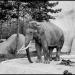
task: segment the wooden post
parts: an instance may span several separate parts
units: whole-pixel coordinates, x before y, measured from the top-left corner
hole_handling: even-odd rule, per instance
[[[3,32],[2,28],[3,20],[1,20],[1,40],[2,38],[2,32],[3,34],[2,30]]]
[[[17,52],[18,43],[19,35],[19,9],[20,3],[21,2],[17,1],[18,6],[17,11],[17,17],[18,15],[17,20],[17,32],[16,43],[16,51],[14,52]]]

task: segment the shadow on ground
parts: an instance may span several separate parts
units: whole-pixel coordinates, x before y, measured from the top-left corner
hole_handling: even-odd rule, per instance
[[[7,60],[18,58],[27,58],[27,55],[26,54],[22,54],[10,55],[1,55],[0,53],[0,62]],[[32,51],[31,53],[30,51],[30,56],[32,57],[36,57],[37,56],[37,52],[36,51]],[[65,55],[67,53],[65,52],[61,52],[61,55]],[[53,56],[55,56],[56,52],[53,52]],[[53,59],[54,59],[54,58],[53,57]]]

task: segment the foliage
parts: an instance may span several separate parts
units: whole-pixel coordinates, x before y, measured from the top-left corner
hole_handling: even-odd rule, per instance
[[[48,14],[48,12],[53,13],[57,13],[61,12],[61,9],[57,9],[55,10],[51,8],[54,7],[59,4],[58,3],[58,2],[51,3],[48,1],[32,1],[34,2],[29,2],[26,6],[28,7],[25,7],[29,9],[29,7],[31,11],[29,11],[29,13],[32,17],[33,19],[37,21],[41,21],[45,20],[48,21],[50,19],[55,19],[55,17],[51,15]]]
[[[8,3],[5,1],[0,1],[0,20],[7,20],[7,17],[10,12],[10,10],[14,9],[13,8],[11,4],[12,3]]]
[[[19,14],[20,14],[24,11],[23,15],[27,14],[26,13],[30,14],[30,17],[31,15],[33,19],[39,21],[53,19],[55,19],[55,17],[51,15],[48,14],[48,12],[53,13],[57,13],[61,12],[61,9],[57,9],[55,10],[51,8],[56,7],[54,6],[58,5],[58,2],[54,2],[52,3],[48,1],[50,0],[12,0],[14,1],[10,0],[12,1],[9,0],[8,1],[4,1],[3,3],[0,1],[1,10],[4,10],[3,14],[4,13],[3,15],[1,12],[1,15],[6,16],[8,13],[8,9],[10,12],[9,13],[11,16],[11,18],[19,18],[17,17],[22,16],[17,14],[17,11],[19,11]],[[14,11],[11,11],[12,10]]]

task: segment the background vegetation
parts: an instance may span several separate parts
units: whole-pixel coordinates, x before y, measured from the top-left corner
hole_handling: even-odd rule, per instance
[[[6,39],[12,35],[12,34],[17,33],[17,37],[19,33],[25,34],[25,32],[23,30],[24,26],[29,24],[29,21],[34,20],[41,22],[44,20],[49,21],[49,19],[55,19],[55,17],[47,13],[50,13],[48,12],[53,13],[57,13],[61,12],[61,9],[58,9],[54,10],[53,7],[54,7],[59,4],[57,3],[59,2],[55,2],[51,3],[50,1],[46,0],[40,0],[42,1],[38,0],[34,0],[36,1],[32,0],[31,1],[29,0],[1,0],[0,3],[0,39]]]

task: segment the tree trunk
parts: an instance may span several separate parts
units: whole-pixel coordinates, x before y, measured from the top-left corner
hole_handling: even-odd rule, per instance
[[[11,32],[12,28],[11,30],[11,18],[10,21],[10,37],[12,33]]]
[[[19,33],[19,2],[18,4],[17,15],[18,15],[17,22],[17,32],[16,43],[16,51],[14,52],[17,52],[18,43]]]
[[[2,38],[2,24],[3,22],[1,20],[1,40]]]

